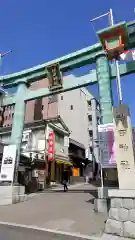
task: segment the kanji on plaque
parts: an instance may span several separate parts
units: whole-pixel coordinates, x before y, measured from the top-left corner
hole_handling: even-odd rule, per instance
[[[52,130],[49,134],[48,139],[48,161],[53,161],[54,159],[54,133]]]

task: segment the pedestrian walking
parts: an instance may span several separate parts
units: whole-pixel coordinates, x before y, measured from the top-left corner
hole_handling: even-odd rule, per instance
[[[64,192],[68,191],[67,182],[68,184],[69,176],[69,172],[67,168],[64,168],[63,175],[63,180]]]

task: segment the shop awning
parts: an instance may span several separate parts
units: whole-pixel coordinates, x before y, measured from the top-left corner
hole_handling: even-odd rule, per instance
[[[73,166],[73,165],[70,161],[66,160],[64,160],[56,159],[56,163],[59,164],[63,164],[69,166]]]

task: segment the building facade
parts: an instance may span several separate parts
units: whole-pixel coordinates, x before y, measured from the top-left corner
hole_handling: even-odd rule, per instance
[[[36,191],[39,187],[39,185],[44,185],[49,172],[49,177],[50,177],[49,181],[54,182],[61,182],[62,180],[63,169],[65,165],[70,168],[73,164],[69,161],[68,152],[68,145],[64,139],[69,138],[70,133],[64,122],[59,118],[51,120],[51,123],[47,122],[43,120],[25,124],[24,129],[22,140],[20,160],[19,173],[21,177],[27,175],[28,180],[31,185],[31,192]],[[54,151],[55,149],[54,160],[52,162],[47,161],[48,155],[48,136],[50,131],[54,131]],[[10,138],[11,132],[11,127],[3,128],[0,134],[0,139],[3,144],[8,143]],[[19,180],[20,184],[26,184],[24,183]]]
[[[72,141],[78,142],[85,148],[86,152],[86,157],[90,160],[94,160],[98,162],[98,147],[96,142],[97,138],[97,126],[100,121],[100,113],[99,104],[95,98],[89,92],[86,88],[82,88],[74,90],[67,92],[61,93],[61,94],[35,100],[30,101],[26,103],[25,123],[30,123],[36,121],[56,118],[60,116],[68,127],[70,131],[70,137]],[[4,110],[3,123],[3,127],[11,127],[14,114],[14,106],[7,106]],[[49,86],[47,78],[43,78],[36,82],[32,83],[29,89],[32,91],[40,88],[44,88]],[[66,81],[72,78],[75,82],[75,75],[69,75],[64,77]]]

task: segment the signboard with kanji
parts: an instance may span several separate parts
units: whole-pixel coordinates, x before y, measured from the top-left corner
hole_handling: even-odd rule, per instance
[[[7,145],[9,146],[4,146],[4,148],[2,160],[0,176],[0,181],[9,182],[13,182],[14,176],[15,165],[16,157],[16,153],[17,153],[16,149],[16,145]]]
[[[115,134],[115,140],[117,152],[116,150],[117,167],[119,180],[119,188],[122,189],[135,189],[135,164],[133,148],[132,135],[132,130],[130,116],[128,105],[122,104],[121,105],[117,107],[113,107],[114,122]]]
[[[55,142],[54,133],[53,131],[50,131],[48,137],[48,161],[53,161],[54,159],[54,146]]]
[[[49,82],[49,86],[50,90],[52,90],[62,88],[62,76],[60,71],[59,64],[57,63],[46,67],[47,71],[47,75]]]

